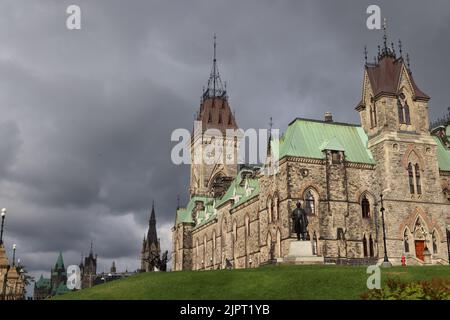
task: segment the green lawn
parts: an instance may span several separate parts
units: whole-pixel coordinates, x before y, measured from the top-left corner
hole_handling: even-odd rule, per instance
[[[365,267],[335,266],[331,265],[321,266],[285,266],[271,266],[254,269],[203,271],[198,271],[143,273],[124,279],[114,281],[101,285],[56,297],[58,299],[161,299],[173,300],[182,299],[239,299],[359,299],[361,293],[367,290],[366,283],[368,276]],[[382,285],[388,277],[398,277],[405,281],[428,279],[437,277],[450,278],[450,266],[437,266],[419,267],[396,267],[388,269],[382,269]]]

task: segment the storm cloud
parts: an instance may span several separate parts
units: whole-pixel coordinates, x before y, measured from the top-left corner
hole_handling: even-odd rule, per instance
[[[120,271],[138,269],[140,248],[153,199],[163,249],[170,249],[170,229],[173,225],[177,193],[185,203],[188,197],[189,167],[172,165],[170,158],[172,131],[177,128],[191,129],[194,115],[198,108],[202,88],[206,83],[211,66],[213,33],[217,33],[219,67],[222,79],[227,81],[230,103],[236,114],[238,125],[244,128],[267,128],[270,116],[281,131],[297,116],[321,119],[326,111],[331,111],[336,120],[357,123],[359,119],[354,109],[360,98],[363,72],[363,48],[367,44],[371,61],[381,41],[382,32],[366,29],[366,7],[371,4],[380,4],[382,16],[387,18],[389,43],[402,39],[404,53],[409,52],[413,74],[420,88],[432,97],[430,104],[431,120],[440,117],[450,105],[448,87],[450,44],[450,2],[443,0],[424,5],[421,1],[289,1],[250,0],[212,1],[203,0],[67,1],[45,0],[35,1],[3,0],[0,4],[0,205],[8,208],[5,241],[9,251],[13,243],[17,243],[19,257],[34,275],[47,274],[59,251],[63,252],[67,264],[79,263],[81,254],[88,252],[91,239],[99,256],[99,271],[107,271],[114,259]],[[72,4],[80,5],[82,13],[82,30],[71,31],[66,28],[66,7]]]

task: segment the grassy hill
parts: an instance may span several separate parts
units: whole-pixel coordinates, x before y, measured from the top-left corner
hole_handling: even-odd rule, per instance
[[[169,300],[186,299],[243,299],[359,299],[361,293],[367,290],[366,285],[367,278],[366,267],[332,266],[285,266],[271,266],[254,269],[203,271],[198,271],[143,273],[127,278],[114,281],[101,285],[56,297],[56,299],[94,299],[98,300],[109,299],[165,299]],[[405,281],[428,279],[437,277],[450,278],[450,266],[411,267],[396,267],[388,269],[382,269],[382,285],[390,277],[398,277]]]

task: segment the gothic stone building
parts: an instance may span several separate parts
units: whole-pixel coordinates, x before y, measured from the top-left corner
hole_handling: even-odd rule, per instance
[[[51,269],[50,275],[51,275],[50,279],[44,278],[42,274],[37,282],[35,282],[34,288],[34,292],[33,296],[34,300],[39,300],[51,297],[51,296],[60,295],[68,292],[69,290],[66,285],[67,279],[67,274],[63,258],[62,253],[60,252],[56,262],[54,268]]]
[[[429,96],[420,90],[413,77],[408,63],[385,44],[374,63],[365,63],[361,100],[355,108],[360,117],[360,124],[335,123],[329,113],[324,121],[297,118],[292,121],[280,139],[272,139],[270,148],[278,148],[279,170],[270,176],[255,168],[244,168],[238,171],[237,164],[191,164],[190,199],[186,207],[177,209],[175,225],[172,230],[172,270],[206,270],[223,268],[227,265],[237,268],[257,267],[287,256],[290,242],[296,240],[292,233],[291,213],[297,201],[302,200],[309,217],[309,238],[315,253],[327,262],[344,263],[372,263],[383,259],[383,236],[380,209],[384,207],[387,251],[392,264],[399,264],[404,255],[408,264],[449,264],[448,236],[450,224],[450,171],[449,126],[437,130],[439,135],[430,134],[428,111]],[[222,131],[238,126],[229,105],[226,88],[222,87],[215,58],[207,89],[203,94],[197,120],[203,124],[202,130],[195,130],[191,142],[191,158],[197,146],[218,142],[204,130],[212,128]],[[223,139],[218,143],[236,148],[236,140]]]
[[[157,236],[156,225],[156,219],[154,207],[154,202],[152,205],[152,209],[149,221],[149,225],[147,233],[143,240],[141,252],[141,267],[140,271],[145,272],[154,271],[157,266],[160,256],[161,251],[160,248],[160,242]]]

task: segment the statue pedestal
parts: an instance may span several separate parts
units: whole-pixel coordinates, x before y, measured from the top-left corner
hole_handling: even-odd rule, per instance
[[[283,260],[284,263],[303,264],[324,264],[324,258],[313,254],[312,242],[307,240],[302,240],[298,241],[291,241],[289,248],[289,253]]]

